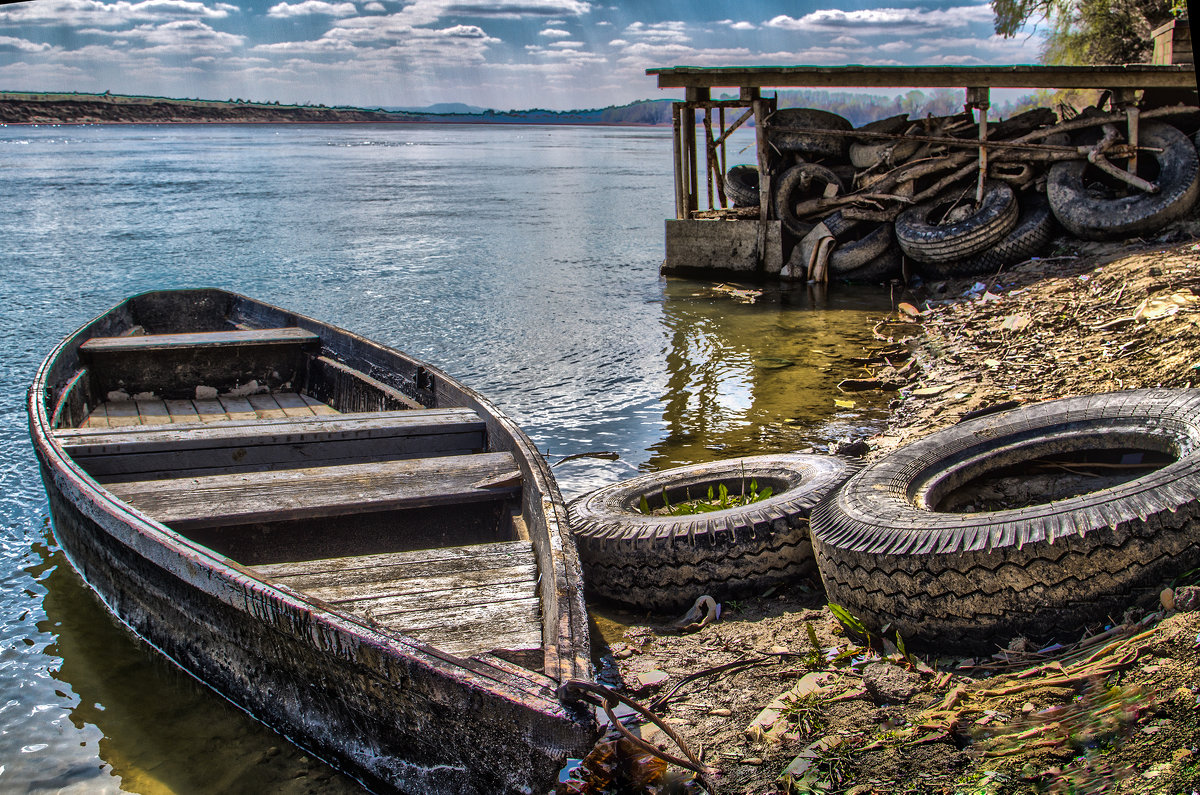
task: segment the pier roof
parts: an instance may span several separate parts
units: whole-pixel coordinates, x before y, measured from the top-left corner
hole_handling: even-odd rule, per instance
[[[647,69],[647,75],[657,75],[659,88],[701,88],[724,87],[750,88],[823,87],[903,87],[1076,88],[1120,89],[1125,88],[1196,88],[1196,73],[1191,65],[1161,65],[1139,64],[1108,66],[1052,66],[1017,64],[978,66],[756,66],[722,67],[677,66]]]

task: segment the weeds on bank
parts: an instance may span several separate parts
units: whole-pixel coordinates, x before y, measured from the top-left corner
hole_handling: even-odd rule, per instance
[[[1105,791],[1112,783],[1129,777],[1134,771],[1127,766],[1114,766],[1104,755],[1129,736],[1140,719],[1157,708],[1156,702],[1139,687],[1105,686],[1102,681],[1095,681],[1072,703],[1048,708],[1007,726],[976,731],[977,746],[972,753],[980,764],[992,764],[1040,750],[1056,755],[1069,755],[1074,757],[1069,764],[1040,770],[1026,762],[1021,776],[1038,791],[1065,795]]]
[[[689,494],[685,501],[672,505],[668,497],[666,487],[661,491],[662,507],[652,508],[646,496],[642,496],[639,502],[639,511],[645,515],[664,515],[675,516],[694,515],[739,507],[762,501],[773,495],[773,489],[769,486],[759,491],[757,481],[753,479],[749,482],[749,491],[746,490],[746,484],[743,478],[741,494],[731,495],[726,485],[721,482],[715,492],[712,486],[707,487],[706,497],[691,499]]]

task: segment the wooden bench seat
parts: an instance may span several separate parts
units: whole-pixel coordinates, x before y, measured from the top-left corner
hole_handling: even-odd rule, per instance
[[[195,398],[197,387],[210,387],[222,393],[236,392],[239,387],[253,382],[277,392],[288,384],[302,383],[310,358],[320,354],[320,336],[310,331],[295,327],[280,328],[98,337],[87,339],[79,347],[80,360],[90,372],[92,394],[99,397],[118,390],[130,396],[148,392],[165,399]]]
[[[200,476],[255,470],[278,469],[474,453],[485,449],[485,424],[476,412],[465,407],[342,414],[296,416],[267,419],[228,420],[215,423],[176,423],[59,429],[54,436],[74,460],[95,479],[105,482]]]
[[[496,651],[541,655],[541,623],[537,589],[537,568],[531,544],[527,540],[468,546],[256,566],[254,571],[276,582],[367,619],[384,628],[412,636],[445,651],[462,656]]]
[[[519,498],[521,477],[512,454],[503,452],[277,470],[107,484],[106,488],[117,497],[176,530],[223,527],[261,522],[276,522]]]
[[[293,327],[241,330],[107,337],[92,337],[80,345],[81,353],[91,356],[107,354],[204,348],[224,348],[242,346],[257,346],[311,344],[319,341],[319,335],[304,329]]]

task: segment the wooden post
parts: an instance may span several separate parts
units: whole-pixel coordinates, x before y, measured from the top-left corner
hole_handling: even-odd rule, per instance
[[[714,162],[715,156],[712,132],[712,108],[706,108],[704,114],[705,162],[707,197],[709,210],[715,209],[714,200],[714,171],[716,166]]]
[[[685,161],[681,129],[682,123],[681,119],[682,103],[672,103],[674,171],[676,210],[676,219],[683,219],[687,218],[687,205],[685,175]]]
[[[1138,159],[1136,147],[1138,146],[1139,109],[1135,92],[1131,89],[1112,89],[1111,93],[1110,106],[1113,111],[1125,110],[1127,122],[1127,139],[1129,144],[1133,149],[1133,153],[1126,163],[1126,170],[1130,173],[1136,175],[1138,166]]]
[[[726,195],[724,188],[724,178],[728,171],[727,160],[727,152],[725,140],[726,127],[725,108],[723,105],[719,110],[719,118],[720,148],[718,154],[718,165],[720,175],[718,179],[718,191],[720,196],[722,209],[727,206]]]
[[[768,154],[765,128],[763,122],[769,113],[770,101],[762,99],[758,87],[741,87],[740,98],[749,104],[752,111],[755,125],[756,153],[759,174],[760,208],[757,242],[757,254],[759,268],[765,270],[767,259],[767,249],[771,180],[768,170]]]
[[[686,87],[685,92],[685,107],[683,115],[683,138],[685,142],[685,150],[687,154],[687,171],[689,187],[687,213],[684,218],[691,218],[691,214],[698,209],[698,162],[696,148],[696,104],[706,102],[709,98],[710,90],[706,87]]]
[[[966,91],[966,105],[968,109],[975,108],[979,110],[979,133],[978,137],[980,142],[978,158],[979,167],[975,202],[977,207],[983,202],[988,165],[988,153],[986,147],[988,119],[988,111],[990,103],[990,90],[986,87],[968,87]]]

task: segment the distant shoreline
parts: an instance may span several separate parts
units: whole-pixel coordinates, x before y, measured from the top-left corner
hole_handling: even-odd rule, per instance
[[[481,124],[635,126],[647,127],[670,125],[670,100],[647,100],[620,107],[577,111],[555,111],[541,110],[469,113],[437,113],[251,102],[194,100],[100,94],[0,92],[0,125],[191,124]]]

